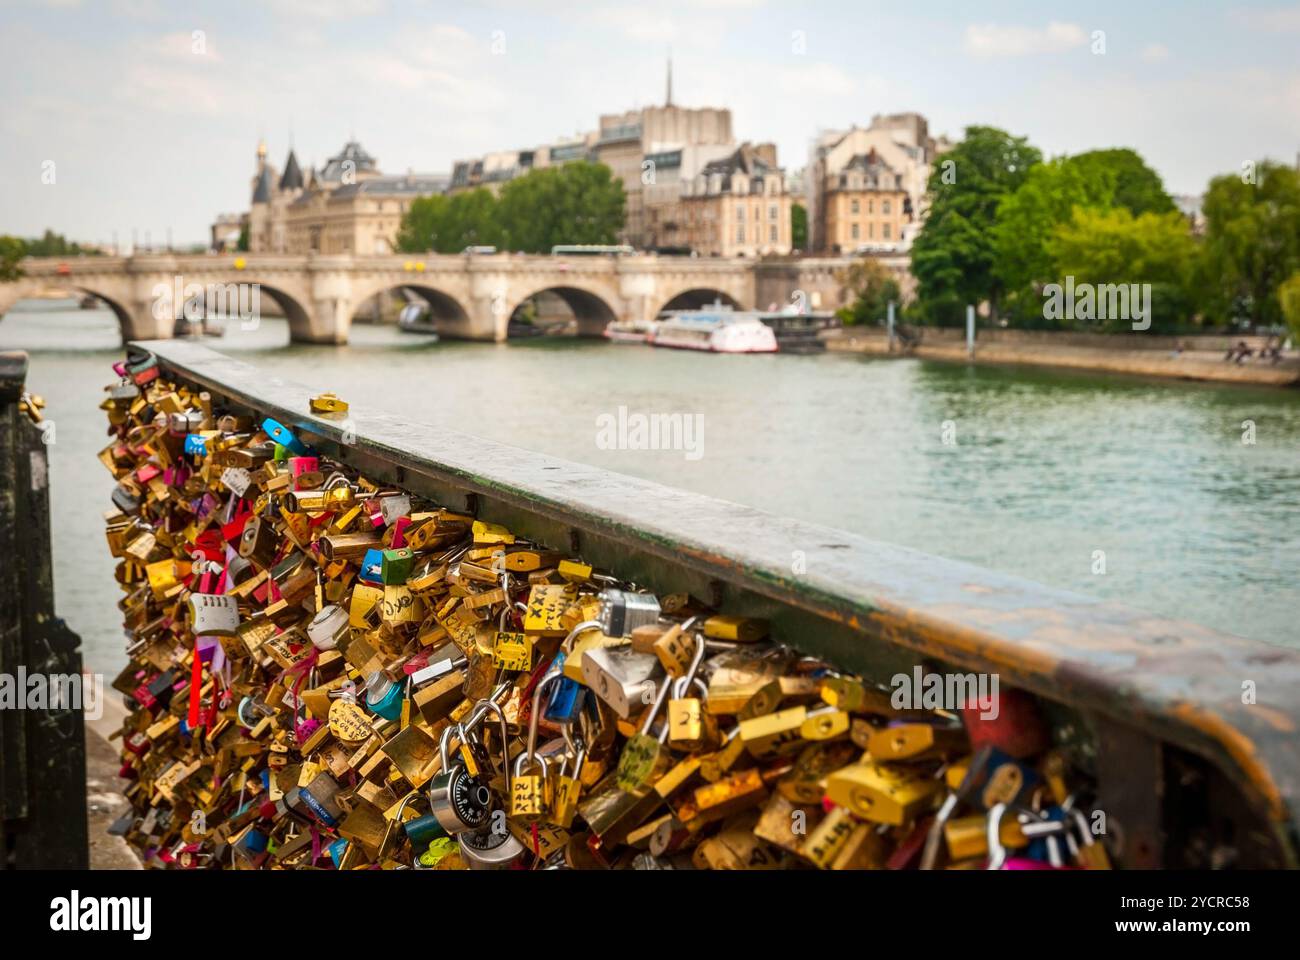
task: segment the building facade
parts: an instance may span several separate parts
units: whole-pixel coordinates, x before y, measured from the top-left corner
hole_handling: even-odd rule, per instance
[[[725,158],[706,163],[698,174],[685,184],[680,203],[680,217],[687,245],[700,256],[751,257],[786,255],[792,250],[790,207],[792,200],[785,186],[783,173],[777,165],[774,145],[744,143]]]
[[[564,141],[529,149],[505,151],[455,163],[449,193],[483,187],[498,192],[503,184],[532,170],[580,160],[604,164],[623,187],[625,196],[625,224],[618,240],[644,250],[682,246],[682,196],[685,185],[693,180],[708,163],[724,158],[736,150],[730,110],[722,108],[686,108],[672,103],[671,66],[665,104],[600,116],[596,130]]]
[[[828,190],[841,189],[841,174],[855,174],[854,163],[860,168],[864,157],[873,156],[897,177],[897,182],[905,194],[903,224],[890,221],[891,245],[900,250],[907,248],[924,218],[927,208],[926,192],[929,178],[936,159],[952,146],[945,137],[934,138],[929,133],[927,120],[916,112],[874,116],[869,127],[823,132],[814,142],[804,175],[811,249],[818,252],[845,252],[852,249],[830,235],[830,217],[837,217],[840,224],[853,214],[840,211],[838,201],[832,205]],[[868,229],[868,220],[859,224],[859,232]],[[884,222],[877,222],[876,232],[884,230]],[[895,201],[890,200],[891,216],[896,207]],[[872,204],[879,213],[880,200]],[[859,210],[864,198],[859,197]],[[879,238],[877,244],[888,242]]]
[[[251,253],[387,254],[393,252],[402,217],[415,198],[445,191],[448,180],[446,176],[410,173],[399,176],[384,176],[376,161],[358,142],[350,141],[318,170],[309,166],[305,176],[291,149],[281,174],[267,161],[265,144],[258,144],[258,169],[253,179],[252,203],[247,217]],[[214,224],[214,243],[218,231]]]
[[[902,242],[905,229],[912,219],[911,197],[904,188],[902,175],[889,166],[872,150],[850,159],[839,172],[827,174],[821,190],[827,248],[834,252],[853,251],[863,247],[887,249]]]

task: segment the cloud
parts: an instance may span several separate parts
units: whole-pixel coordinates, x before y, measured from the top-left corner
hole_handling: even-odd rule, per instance
[[[383,0],[270,0],[269,5],[276,14],[288,19],[311,18],[322,20],[341,20],[361,16],[368,16],[381,12],[384,7]]]
[[[1170,51],[1163,43],[1153,42],[1147,44],[1142,50],[1140,55],[1143,60],[1149,62],[1160,62],[1168,59],[1170,55]]]
[[[843,96],[853,93],[855,88],[853,80],[844,70],[827,63],[815,63],[807,66],[785,67],[780,70],[778,83],[781,92],[793,96]]]
[[[1280,7],[1278,8],[1252,9],[1234,9],[1231,13],[1232,19],[1250,29],[1266,32],[1300,32],[1300,7]]]
[[[1049,53],[1059,53],[1085,45],[1088,41],[1088,34],[1077,24],[1053,21],[1042,29],[1019,26],[1005,26],[994,24],[973,24],[968,26],[965,33],[964,44],[967,53],[979,57],[1013,57]]]

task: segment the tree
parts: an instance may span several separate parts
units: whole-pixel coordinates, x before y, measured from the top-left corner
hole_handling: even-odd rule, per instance
[[[0,237],[0,282],[11,282],[20,279],[23,273],[18,264],[21,259],[27,255],[25,242],[21,239],[16,237],[6,235]]]
[[[988,300],[995,318],[1005,284],[993,273],[996,260],[992,232],[1000,202],[1022,185],[1030,168],[1041,161],[1041,153],[1024,139],[992,127],[968,126],[964,140],[938,160],[928,183],[930,206],[928,220],[912,247],[912,271],[917,280],[919,296],[928,303],[932,317],[959,313],[963,305]]]
[[[1136,216],[1146,213],[1168,213],[1176,210],[1175,204],[1166,191],[1159,175],[1149,167],[1137,152],[1126,147],[1084,152],[1068,159],[1068,163],[1081,172],[1085,178],[1106,180],[1110,189],[1110,204],[1126,208]]]
[[[853,302],[837,311],[837,315],[845,325],[872,324],[884,319],[889,301],[898,302],[900,298],[899,284],[892,273],[876,260],[866,258],[851,265],[840,274],[839,279],[843,287],[853,295]]]
[[[1048,245],[1056,227],[1069,221],[1077,207],[1109,208],[1113,195],[1113,186],[1108,179],[1064,157],[1032,167],[1021,186],[1013,193],[1004,197],[998,207],[997,220],[992,229],[995,258],[993,272],[1007,290],[1020,294],[1036,294],[1034,287],[1055,278],[1056,270]]]
[[[807,210],[803,205],[795,203],[791,208],[792,249],[802,251],[807,249],[808,231]]]
[[[1278,286],[1300,269],[1300,173],[1291,168],[1264,160],[1255,167],[1253,178],[1231,174],[1212,179],[1201,206],[1206,219],[1205,247],[1208,275],[1216,280],[1211,304],[1226,316],[1244,315],[1257,324],[1277,324],[1283,317],[1278,295]]]
[[[1136,218],[1125,208],[1106,210],[1076,207],[1069,222],[1056,227],[1048,247],[1061,277],[1073,277],[1076,286],[1090,283],[1095,289],[1108,285],[1151,284],[1150,317],[1152,331],[1173,331],[1182,327],[1195,311],[1196,303],[1192,294],[1198,251],[1185,219],[1177,211],[1163,214],[1144,213]],[[1103,330],[1128,330],[1137,312],[1130,306],[1130,317],[1109,317]]]
[[[497,218],[503,241],[510,250],[544,254],[558,244],[613,244],[624,224],[625,210],[623,187],[605,164],[577,162],[534,170],[523,177],[512,180],[503,187],[498,203]]]
[[[1293,338],[1300,341],[1300,272],[1296,272],[1278,288],[1278,297],[1283,316],[1287,323]]]
[[[1092,151],[1071,157],[1063,157],[1032,167],[1020,187],[1000,203],[993,232],[996,259],[993,271],[1008,291],[1013,313],[1023,322],[1041,315],[1040,289],[1048,282],[1060,282],[1063,274],[1051,257],[1049,245],[1056,228],[1070,221],[1078,207],[1105,210],[1118,207],[1135,214],[1173,212],[1175,208],[1158,175],[1146,165],[1136,152],[1126,149]]]
[[[99,251],[86,248],[75,242],[70,242],[62,235],[47,229],[41,238],[25,241],[27,255],[39,257],[58,256],[98,255]]]
[[[237,252],[248,252],[250,248],[250,233],[248,224],[246,223],[241,226],[240,234],[237,241],[236,248]]]

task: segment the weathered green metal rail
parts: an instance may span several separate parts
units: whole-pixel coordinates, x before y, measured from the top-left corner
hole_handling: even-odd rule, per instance
[[[241,407],[287,424],[320,450],[371,475],[497,522],[543,544],[580,551],[586,560],[662,592],[687,591],[726,610],[770,618],[775,638],[880,682],[919,663],[999,674],[1001,683],[1029,689],[1052,703],[1055,731],[1093,764],[1120,858],[1127,866],[1297,865],[1300,848],[1300,653],[1139,611],[712,498],[530,452],[379,411],[354,396],[347,422],[309,414],[310,390],[193,343],[148,340],[135,347],[156,354],[165,372]],[[1242,693],[1253,684],[1256,703]]]

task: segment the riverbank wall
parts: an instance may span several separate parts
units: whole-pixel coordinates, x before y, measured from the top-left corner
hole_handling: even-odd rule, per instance
[[[974,352],[968,355],[964,329],[930,328],[908,331],[919,338],[907,345],[898,337],[891,345],[884,329],[850,327],[823,334],[828,350],[886,357],[912,357],[930,360],[1057,367],[1164,378],[1293,387],[1300,383],[1300,354],[1288,353],[1277,364],[1256,359],[1268,338],[1260,336],[1150,336],[1143,334],[1096,334],[1065,332],[1008,330],[984,330],[977,333]],[[1244,340],[1254,355],[1240,364],[1223,359],[1232,345]]]

